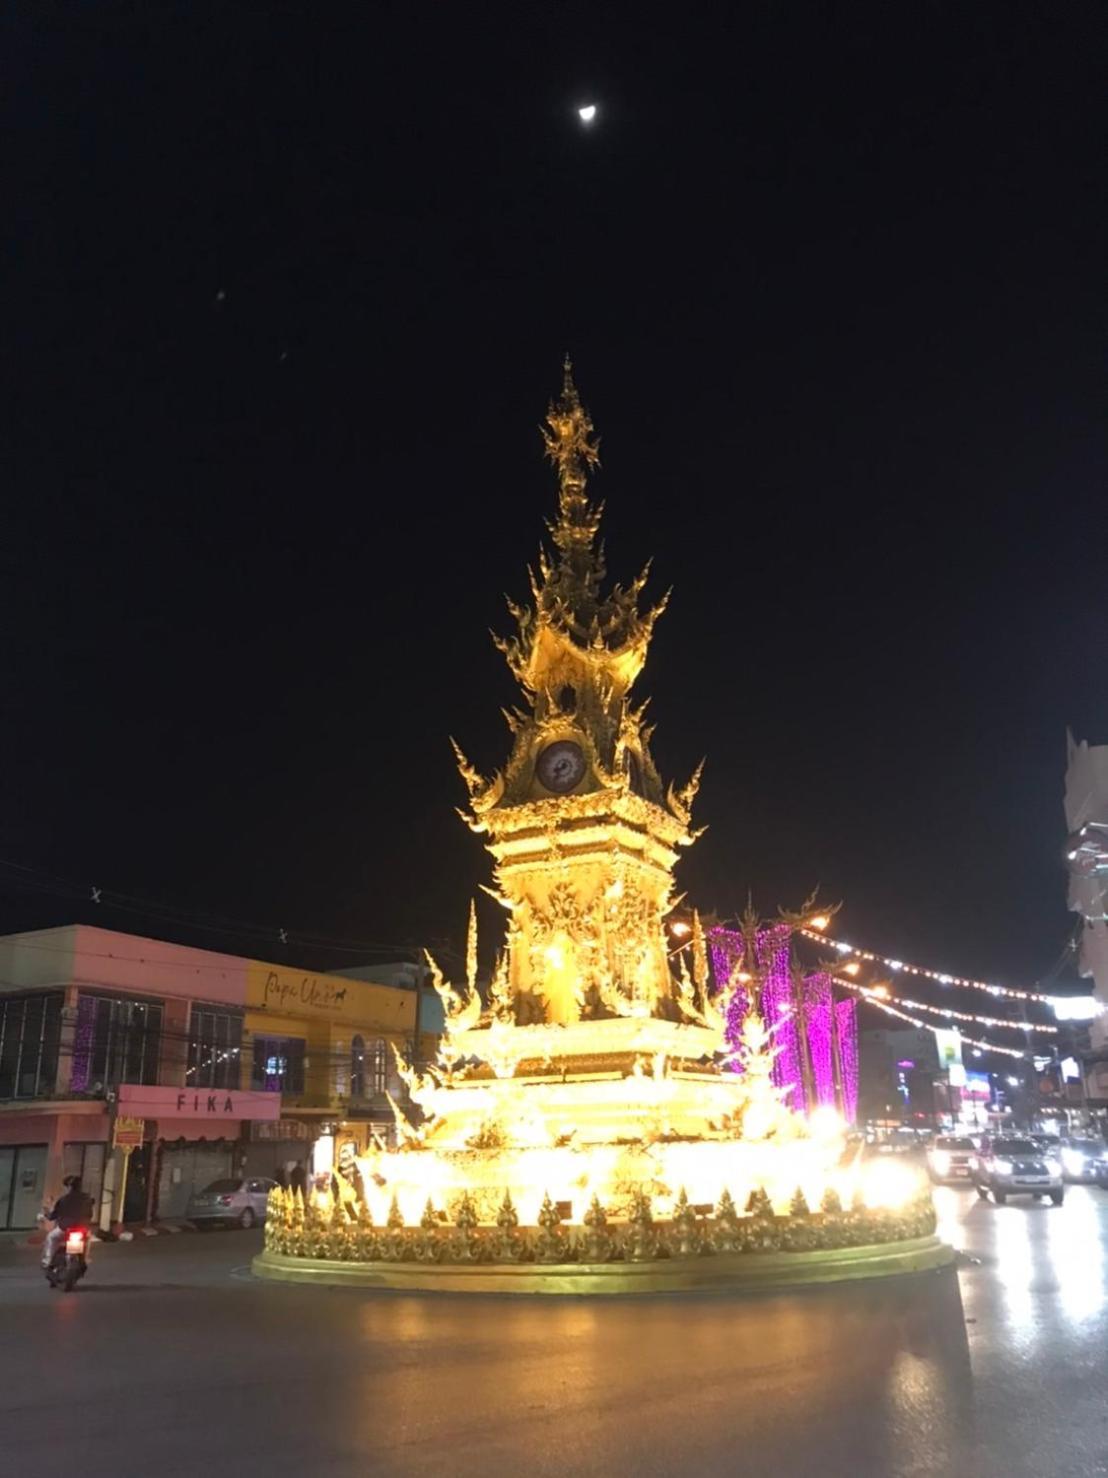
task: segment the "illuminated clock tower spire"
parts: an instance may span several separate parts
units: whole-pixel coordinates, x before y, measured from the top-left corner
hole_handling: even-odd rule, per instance
[[[700,771],[681,791],[664,788],[648,749],[652,730],[629,697],[665,602],[639,610],[648,568],[629,584],[604,591],[605,564],[597,539],[602,509],[588,497],[587,475],[600,464],[590,415],[581,403],[567,358],[561,396],[548,410],[542,437],[558,477],[558,517],[548,525],[555,551],[539,554],[538,575],[531,574],[533,605],[508,604],[518,630],[509,638],[496,640],[521,688],[522,704],[507,715],[514,740],[507,766],[487,782],[458,754],[470,795],[470,824],[485,835],[496,864],[496,893],[509,912],[508,975],[518,1022],[570,1023],[585,1017],[666,1015],[672,991],[663,920],[673,901],[672,871],[679,848],[695,839],[688,826]]]
[[[602,559],[594,547],[602,510],[590,506],[586,490],[587,470],[599,466],[599,439],[592,440],[593,426],[587,411],[582,407],[572,376],[572,366],[567,354],[564,364],[562,396],[547,409],[547,427],[541,428],[547,456],[556,466],[559,482],[559,519],[551,528],[552,537],[561,557],[560,572],[570,595],[582,602],[595,603],[604,573]]]

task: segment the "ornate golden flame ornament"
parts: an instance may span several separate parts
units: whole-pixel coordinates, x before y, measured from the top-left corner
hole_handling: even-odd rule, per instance
[[[650,752],[651,727],[630,697],[666,599],[641,607],[649,571],[609,589],[598,535],[602,510],[587,493],[599,444],[566,361],[561,397],[549,407],[542,437],[558,478],[558,516],[548,525],[554,551],[541,551],[528,605],[509,604],[516,631],[498,643],[520,688],[519,704],[506,715],[513,740],[505,768],[486,779],[454,745],[469,800],[465,821],[484,838],[494,861],[493,894],[507,914],[506,939],[484,998],[478,993],[476,916],[471,910],[464,985],[454,987],[428,959],[446,1021],[436,1062],[421,1068],[397,1059],[419,1121],[395,1109],[400,1147],[357,1162],[358,1199],[316,1190],[309,1201],[274,1191],[259,1272],[300,1277],[311,1258],[328,1277],[338,1265],[393,1269],[389,1279],[413,1285],[445,1270],[512,1269],[516,1288],[580,1292],[593,1285],[642,1287],[642,1269],[765,1253],[812,1253],[916,1239],[932,1260],[934,1216],[927,1187],[899,1166],[843,1165],[841,1122],[808,1122],[784,1107],[770,1072],[776,1048],[757,1012],[748,1013],[733,1049],[725,1039],[726,999],[711,997],[703,929],[694,914],[688,951],[670,951],[664,920],[676,904],[673,873],[680,852],[699,835],[690,824],[701,768],[681,787],[663,784]],[[489,1286],[486,1274],[462,1286]]]

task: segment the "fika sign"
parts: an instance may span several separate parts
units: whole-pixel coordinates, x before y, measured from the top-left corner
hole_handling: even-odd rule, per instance
[[[176,1111],[180,1114],[197,1116],[205,1114],[226,1117],[242,1117],[236,1113],[233,1093],[221,1092],[208,1094],[181,1092],[177,1094]]]
[[[166,1120],[239,1121],[267,1121],[279,1119],[281,1110],[281,1094],[276,1092],[248,1091],[167,1086],[123,1085],[118,1090],[118,1112],[148,1119]]]

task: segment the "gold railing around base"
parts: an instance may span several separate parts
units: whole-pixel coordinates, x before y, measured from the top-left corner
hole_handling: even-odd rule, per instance
[[[254,1259],[253,1273],[265,1279],[339,1287],[459,1294],[505,1294],[581,1296],[702,1292],[719,1293],[784,1289],[843,1281],[923,1273],[951,1265],[956,1253],[935,1235],[897,1242],[799,1253],[728,1253],[699,1257],[677,1257],[639,1262],[538,1264],[358,1262],[299,1257],[266,1251]]]
[[[305,1203],[299,1193],[276,1190],[270,1198],[263,1265],[277,1267],[289,1262],[437,1268],[595,1269],[617,1264],[705,1263],[713,1259],[779,1255],[785,1264],[798,1257],[934,1241],[935,1213],[929,1189],[900,1208],[843,1207],[832,1191],[816,1213],[810,1210],[798,1192],[788,1215],[777,1215],[764,1192],[755,1192],[745,1212],[740,1213],[726,1191],[714,1209],[695,1207],[682,1192],[669,1219],[655,1220],[647,1193],[633,1195],[622,1219],[612,1219],[595,1196],[580,1225],[565,1226],[549,1196],[544,1199],[537,1226],[520,1226],[510,1195],[506,1192],[494,1225],[480,1225],[471,1197],[462,1194],[448,1219],[429,1202],[418,1226],[407,1226],[394,1200],[385,1226],[374,1225],[364,1204],[336,1201],[330,1206]]]

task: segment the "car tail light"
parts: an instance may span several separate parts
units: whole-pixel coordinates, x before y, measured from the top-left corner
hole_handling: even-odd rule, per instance
[[[80,1228],[70,1230],[67,1234],[65,1248],[67,1254],[84,1254],[86,1250],[87,1236],[87,1230]]]
[[[217,1197],[217,1204],[228,1206],[232,1204],[233,1200],[231,1195],[221,1195]]]

